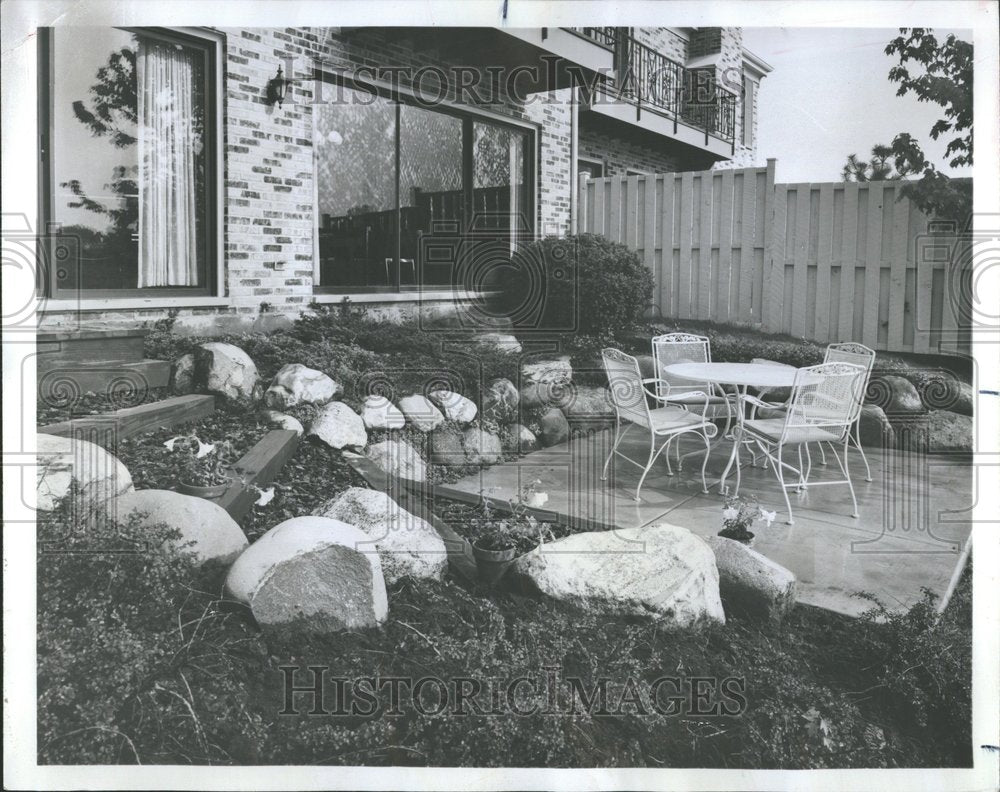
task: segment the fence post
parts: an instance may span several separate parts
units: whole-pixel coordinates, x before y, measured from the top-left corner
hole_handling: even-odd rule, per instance
[[[764,197],[765,204],[763,237],[764,241],[764,279],[762,291],[761,310],[761,327],[766,330],[773,330],[775,325],[774,314],[777,302],[772,292],[772,288],[774,280],[775,256],[775,180],[776,158],[767,158],[767,164]],[[783,268],[783,245],[781,245],[782,253],[782,260],[781,265]],[[780,325],[780,311],[776,322]]]

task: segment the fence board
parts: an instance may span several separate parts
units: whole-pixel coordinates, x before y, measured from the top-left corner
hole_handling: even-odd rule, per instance
[[[968,333],[959,333],[958,302],[964,292],[961,279],[944,261],[926,260],[915,241],[927,231],[927,218],[906,199],[897,199],[900,185],[892,183],[775,184],[773,159],[767,167],[580,180],[577,222],[579,232],[599,233],[637,250],[656,278],[653,305],[664,317],[740,323],[826,342],[856,340],[879,350],[927,352],[967,352]]]

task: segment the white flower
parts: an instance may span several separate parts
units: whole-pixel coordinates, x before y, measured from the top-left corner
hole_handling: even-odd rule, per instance
[[[776,517],[776,512],[772,511],[768,512],[768,511],[761,510],[761,517],[767,526],[770,526]]]
[[[202,458],[214,452],[215,448],[215,444],[205,444],[198,440],[199,448],[195,458]]]
[[[180,440],[185,439],[181,436],[178,436],[164,442],[164,446],[170,451],[174,451],[175,444]]]
[[[738,509],[732,507],[728,507],[723,510],[723,515],[724,519],[728,520],[732,520],[737,518],[739,513]]]
[[[534,508],[542,508],[548,501],[549,495],[544,492],[535,492],[530,494],[525,503],[526,506]]]
[[[275,494],[273,485],[266,490],[256,489],[260,494],[259,498],[255,501],[255,505],[260,506],[265,506],[273,499]]]

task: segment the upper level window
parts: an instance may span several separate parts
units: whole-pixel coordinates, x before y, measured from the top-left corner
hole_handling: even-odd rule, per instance
[[[213,281],[215,241],[215,41],[145,29],[55,27],[46,31],[41,52],[45,95],[43,132],[44,220],[58,225],[60,234],[71,239],[74,256],[51,273],[50,292],[55,298],[85,291],[90,296],[140,294],[207,294]]]

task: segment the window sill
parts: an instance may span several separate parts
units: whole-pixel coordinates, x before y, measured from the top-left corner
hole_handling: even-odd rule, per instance
[[[138,297],[120,298],[76,299],[40,299],[38,305],[39,313],[44,314],[57,312],[134,310],[168,308],[211,307],[223,307],[231,305],[230,298],[213,296],[193,297],[175,296],[177,297],[156,297],[146,298]]]
[[[313,294],[314,301],[321,304],[338,303],[347,298],[352,303],[389,303],[439,301],[454,301],[480,299],[489,295],[494,292],[476,292],[448,289],[433,291],[391,292],[373,293],[348,293],[333,294],[329,293]]]

